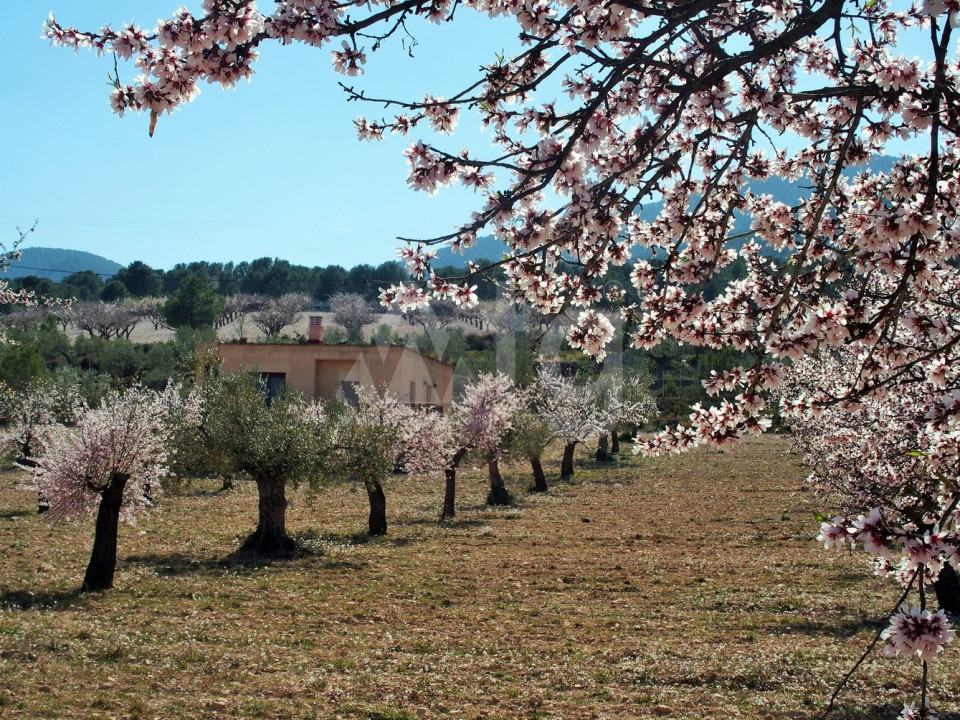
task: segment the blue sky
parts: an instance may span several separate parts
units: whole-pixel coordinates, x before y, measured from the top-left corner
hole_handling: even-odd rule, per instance
[[[426,91],[450,96],[470,79],[474,70],[512,42],[511,26],[464,13],[452,27],[414,26],[419,44],[412,60],[395,44],[370,58],[363,78],[345,78],[332,71],[329,49],[265,44],[254,80],[229,91],[205,84],[198,100],[160,118],[154,138],[147,137],[148,116],[129,114],[121,119],[109,111],[107,75],[113,68],[112,58],[54,47],[40,37],[41,24],[52,9],[60,22],[86,29],[135,20],[146,29],[176,10],[180,0],[107,1],[12,0],[0,29],[0,141],[3,151],[0,178],[0,240],[10,246],[17,228],[40,222],[25,246],[58,247],[90,251],[126,265],[137,259],[163,269],[194,260],[239,262],[269,255],[306,265],[377,263],[394,257],[398,236],[427,237],[449,232],[481,202],[473,192],[450,189],[433,196],[407,190],[403,149],[410,140],[395,138],[376,144],[358,142],[351,121],[361,113],[379,118],[380,109],[347,102],[336,82],[341,79],[368,88],[369,95],[420,99]],[[439,143],[447,150],[488,144],[472,117],[463,119],[456,137]],[[121,66],[121,81],[131,82],[137,70]],[[187,0],[187,8],[198,12],[199,3]]]

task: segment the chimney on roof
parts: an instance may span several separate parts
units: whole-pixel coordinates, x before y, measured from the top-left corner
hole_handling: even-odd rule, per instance
[[[309,316],[308,343],[315,344],[323,344],[323,333],[322,316]]]

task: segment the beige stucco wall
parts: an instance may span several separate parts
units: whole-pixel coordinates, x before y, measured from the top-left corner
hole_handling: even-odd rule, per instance
[[[452,403],[453,367],[405,346],[379,346],[264,344],[219,343],[214,346],[225,372],[251,371],[286,374],[286,384],[309,397],[331,399],[340,391],[342,382],[350,382],[375,387],[384,387],[407,402],[435,404],[447,408]],[[411,383],[415,395],[411,401]]]

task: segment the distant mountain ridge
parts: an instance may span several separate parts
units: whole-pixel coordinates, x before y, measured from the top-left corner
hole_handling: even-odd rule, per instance
[[[455,253],[448,247],[442,247],[438,249],[434,267],[450,266],[465,267],[468,261],[476,261],[482,259],[495,261],[502,258],[507,248],[492,235],[477,237],[475,245],[464,250],[463,254]],[[752,183],[750,188],[754,193],[770,195],[774,200],[790,205],[797,203],[810,189],[801,182],[789,182],[777,176],[773,176],[764,181]],[[897,158],[888,156],[877,156],[867,166],[875,172],[889,172]],[[661,201],[646,203],[639,214],[643,220],[652,221],[657,217],[663,206]],[[734,227],[734,233],[738,234],[746,232],[750,229],[750,223],[748,218],[738,213]],[[634,257],[649,257],[649,252],[644,248],[633,248]],[[853,176],[862,168],[850,168],[843,174]],[[746,239],[735,241],[734,246],[739,247]]]
[[[89,270],[105,279],[116,274],[123,266],[116,262],[92,253],[76,250],[39,247],[30,247],[22,249],[21,259],[10,262],[10,266],[4,275],[6,279],[30,276],[44,277],[59,283],[67,276],[74,273]]]
[[[114,276],[124,266],[101,256],[83,251],[52,248],[30,247],[23,249],[21,260],[10,262],[10,267],[3,277],[10,279],[32,275],[48,278],[58,283],[72,273],[90,270],[104,279]],[[481,260],[498,261],[504,256],[507,247],[492,235],[478,237],[473,246],[464,249],[463,253],[455,252],[445,246],[437,247],[437,257],[432,264],[434,268],[449,266],[464,268],[470,260],[474,262]],[[810,190],[801,183],[790,183],[778,177],[772,177],[765,181],[753,183],[751,189],[757,194],[770,194],[775,200],[792,205]],[[887,156],[873,158],[868,167],[874,171],[889,172],[896,159]],[[645,220],[652,220],[660,213],[662,202],[650,202],[645,205],[639,216]],[[741,215],[736,219],[734,232],[741,233],[749,230],[748,219]],[[649,252],[642,248],[634,248],[634,258],[649,257]],[[860,168],[851,168],[848,174],[854,175]]]

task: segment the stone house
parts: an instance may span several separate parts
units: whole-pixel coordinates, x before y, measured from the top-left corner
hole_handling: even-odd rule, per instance
[[[315,399],[339,398],[349,402],[355,400],[355,388],[359,385],[385,389],[412,405],[434,407],[445,410],[452,405],[454,367],[406,346],[326,345],[322,343],[322,325],[311,317],[310,340],[304,344],[274,343],[216,343],[208,346],[221,359],[223,372],[251,371],[259,373],[272,393],[284,385]]]

